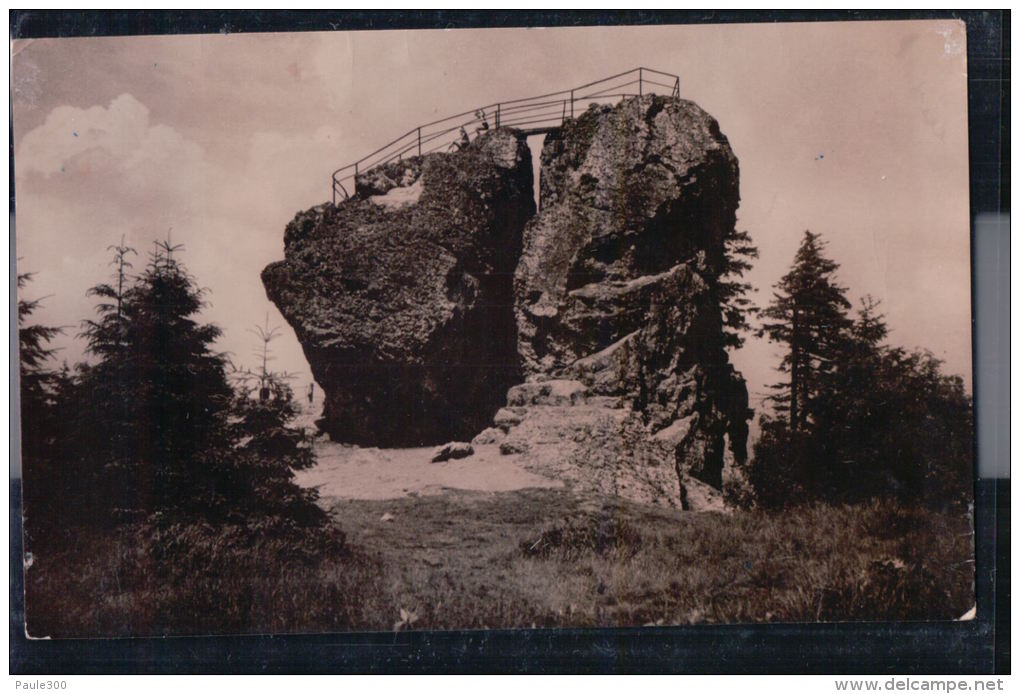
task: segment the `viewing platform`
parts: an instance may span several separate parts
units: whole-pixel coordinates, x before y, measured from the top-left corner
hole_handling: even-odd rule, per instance
[[[492,128],[506,127],[515,128],[528,136],[543,134],[561,126],[579,110],[595,102],[612,103],[619,98],[656,93],[668,88],[671,98],[679,98],[679,76],[644,67],[633,69],[570,89],[519,99],[488,104],[413,128],[399,137],[356,161],[334,171],[332,175],[332,204],[348,199],[359,174],[386,163],[407,157],[418,157],[435,152],[454,149],[465,145],[472,138]]]

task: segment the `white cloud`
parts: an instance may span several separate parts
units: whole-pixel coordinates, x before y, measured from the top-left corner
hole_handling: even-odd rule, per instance
[[[79,173],[110,168],[106,173],[133,175],[149,167],[173,166],[183,162],[202,158],[202,150],[197,144],[190,142],[169,126],[150,123],[149,109],[130,94],[121,94],[106,107],[98,106],[86,109],[64,106],[53,109],[43,125],[26,134],[16,155],[18,174],[38,173],[48,177],[58,173],[67,173],[69,164]]]

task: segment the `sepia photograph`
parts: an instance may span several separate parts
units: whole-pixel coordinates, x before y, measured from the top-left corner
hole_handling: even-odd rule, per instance
[[[21,439],[25,623],[31,639],[678,626],[686,625],[957,621],[975,618],[974,445],[967,28],[960,20],[891,21],[185,34],[14,39],[11,44],[13,184]]]

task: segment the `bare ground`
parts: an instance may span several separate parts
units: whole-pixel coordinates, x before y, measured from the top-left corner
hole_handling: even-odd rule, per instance
[[[313,468],[297,473],[296,481],[303,486],[316,487],[324,498],[378,500],[439,494],[452,490],[491,492],[506,492],[531,488],[560,488],[564,482],[530,472],[521,465],[518,457],[501,455],[498,444],[475,446],[475,453],[470,457],[438,463],[429,462],[435,447],[394,449],[363,448],[319,440],[316,445],[317,463]]]

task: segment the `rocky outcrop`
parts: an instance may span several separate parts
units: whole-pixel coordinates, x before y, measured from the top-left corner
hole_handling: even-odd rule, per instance
[[[261,274],[267,293],[296,332],[315,377],[327,395],[320,425],[334,440],[378,446],[423,445],[470,439],[488,425],[510,386],[520,380],[513,309],[512,278],[520,252],[523,226],[534,213],[532,163],[524,138],[502,128],[478,138],[463,151],[432,154],[374,169],[358,177],[354,197],[339,206],[325,205],[298,214],[285,231],[285,261],[270,264]]]
[[[615,107],[597,106],[547,136],[542,154],[541,211],[526,227],[522,256],[515,275],[516,313],[523,370],[530,381],[568,377],[582,382],[596,395],[626,397],[656,440],[674,449],[679,474],[690,474],[715,487],[721,487],[724,440],[728,433],[736,457],[743,458],[748,416],[746,386],[729,365],[723,344],[720,309],[713,288],[723,266],[725,237],[733,229],[739,197],[737,161],[714,119],[692,102],[649,96],[625,100]]]
[[[725,238],[734,228],[739,197],[738,162],[713,118],[691,102],[655,96],[625,99],[615,106],[595,106],[547,135],[542,154],[540,212],[534,210],[530,153],[521,134],[502,128],[480,136],[464,150],[391,163],[361,173],[352,199],[300,213],[286,230],[285,261],[268,266],[262,275],[268,294],[294,328],[326,397],[322,426],[335,440],[379,446],[421,445],[473,440],[582,487],[659,503],[697,505],[721,487],[724,458],[744,459],[749,413],[745,383],[729,364],[724,346],[717,283],[724,264]]]
[[[624,398],[595,395],[578,380],[554,379],[546,381],[527,383],[511,388],[507,396],[507,406],[496,415],[496,429],[500,452],[531,472],[563,481],[576,491],[625,498],[637,502],[674,508],[692,508],[687,502],[673,465],[672,447],[651,437],[640,416]]]

